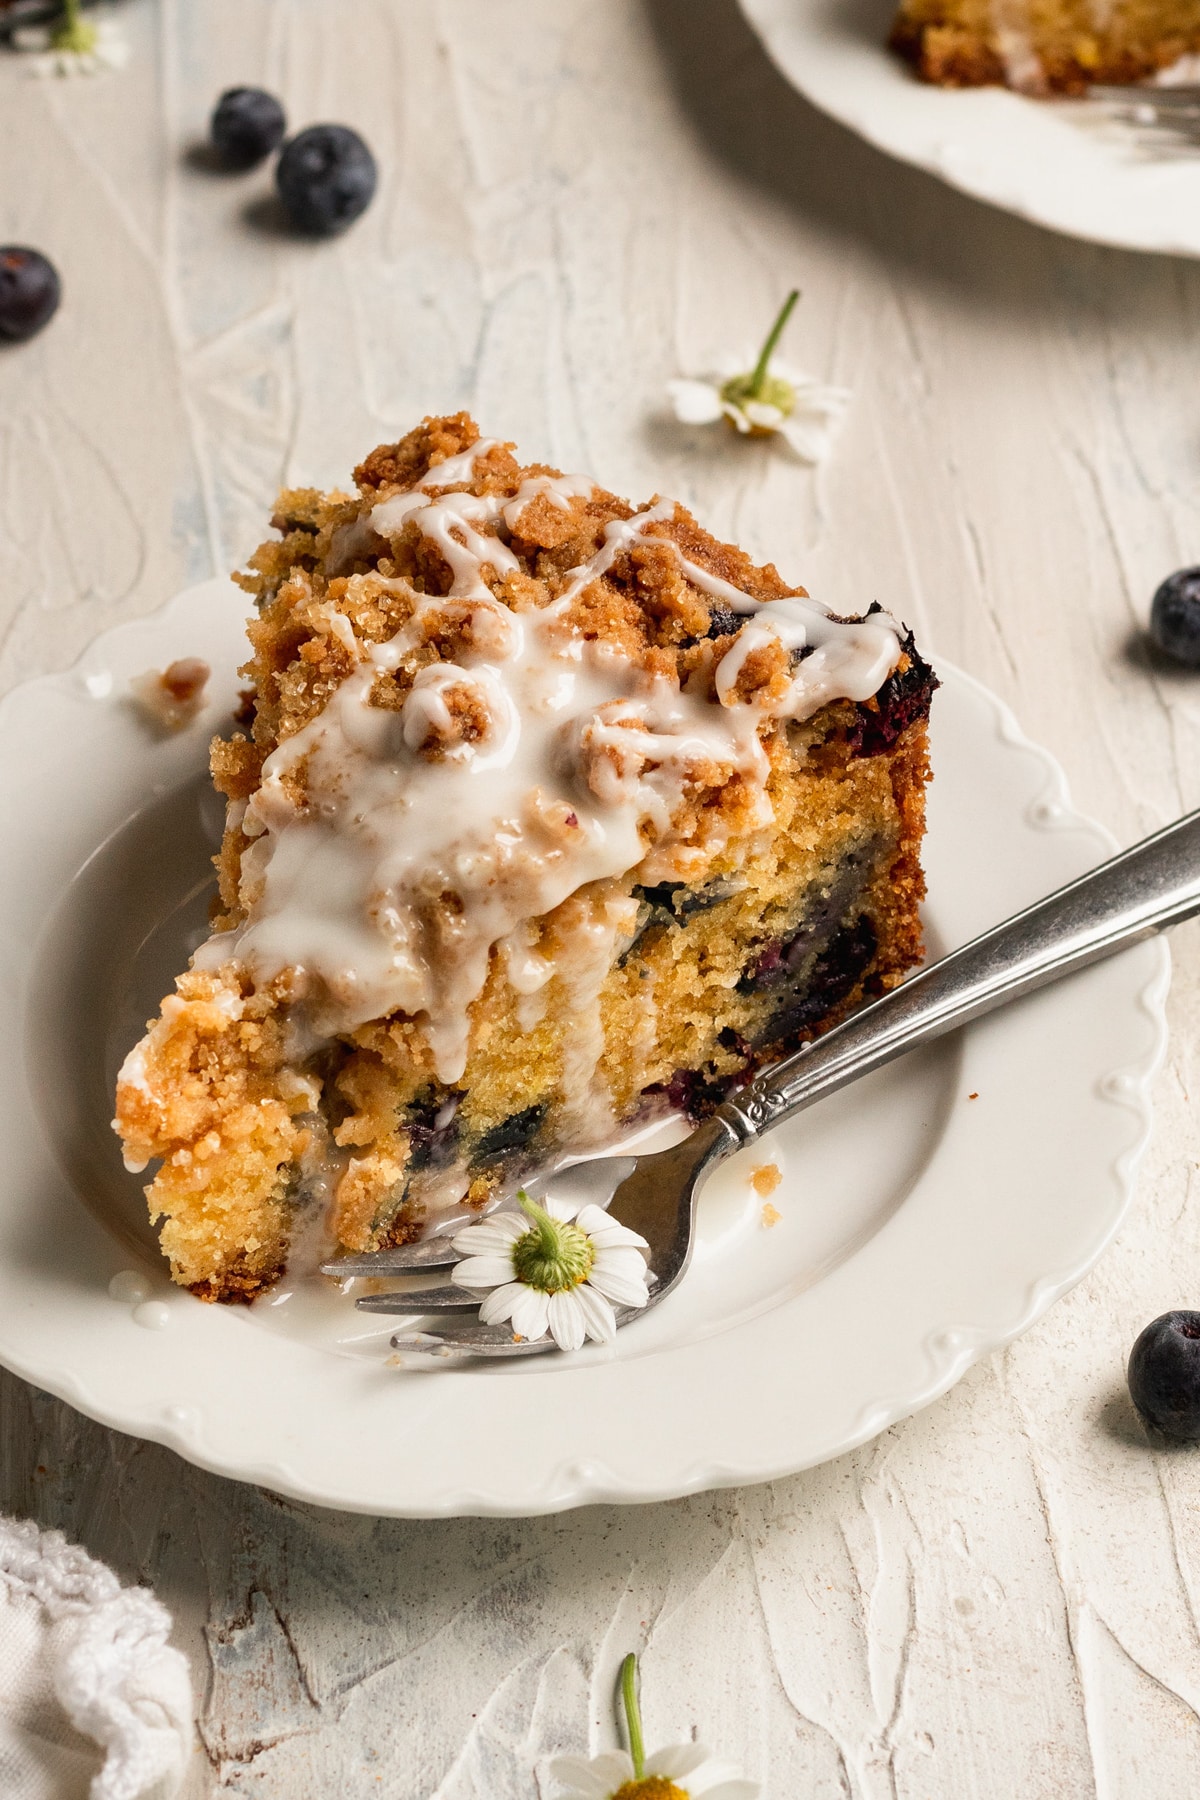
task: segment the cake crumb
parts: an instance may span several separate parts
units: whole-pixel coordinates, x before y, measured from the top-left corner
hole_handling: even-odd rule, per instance
[[[761,1211],[761,1223],[764,1229],[770,1229],[780,1222],[782,1215],[771,1202],[764,1202]]]
[[[774,1161],[754,1167],[750,1173],[750,1184],[760,1196],[766,1197],[776,1190],[782,1179],[782,1171]]]
[[[968,1100],[973,1100],[978,1099],[979,1095],[977,1091],[973,1091],[967,1095]]]
[[[175,660],[164,671],[150,670],[130,679],[129,687],[135,702],[144,714],[163,729],[173,732],[180,730],[195,718],[203,706],[205,692],[211,673],[209,664],[198,657]]]

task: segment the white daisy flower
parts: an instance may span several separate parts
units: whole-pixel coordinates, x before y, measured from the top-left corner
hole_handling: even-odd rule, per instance
[[[47,77],[95,74],[124,67],[129,58],[129,46],[119,25],[107,18],[83,19],[79,0],[64,0],[63,17],[59,25],[19,28],[12,33],[12,43],[17,50],[30,54],[30,66],[35,75]]]
[[[457,1234],[452,1245],[464,1258],[451,1273],[454,1284],[484,1294],[479,1315],[484,1325],[511,1321],[514,1336],[532,1342],[550,1333],[561,1350],[576,1350],[586,1341],[609,1342],[616,1336],[615,1306],[642,1308],[648,1302],[647,1242],[591,1203],[577,1211],[565,1203],[549,1200],[541,1207],[522,1190],[517,1196],[523,1213],[497,1212]]]
[[[735,1769],[714,1759],[704,1747],[693,1742],[665,1748],[644,1758],[641,1776],[637,1775],[632,1757],[625,1751],[610,1751],[593,1758],[560,1757],[551,1764],[551,1776],[565,1787],[557,1800],[757,1800],[759,1785],[741,1777]]]
[[[851,398],[847,390],[825,384],[787,365],[773,362],[774,352],[800,292],[792,290],[767,336],[754,368],[747,373],[744,359],[725,359],[708,378],[678,378],[668,383],[668,393],[677,418],[686,424],[707,424],[725,420],[741,434],[760,436],[778,434],[801,460],[816,465],[828,455],[834,430]]]
[[[610,1751],[593,1758],[559,1757],[550,1766],[551,1777],[565,1786],[557,1800],[757,1800],[759,1785],[740,1776],[734,1768],[716,1760],[704,1747],[694,1742],[672,1746],[647,1756],[644,1752],[640,1713],[636,1690],[637,1662],[632,1654],[625,1658],[621,1674],[621,1691],[631,1749]]]

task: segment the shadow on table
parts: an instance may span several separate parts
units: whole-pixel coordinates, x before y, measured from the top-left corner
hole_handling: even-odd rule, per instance
[[[1100,1432],[1112,1442],[1126,1448],[1134,1448],[1145,1453],[1147,1445],[1147,1436],[1126,1389],[1123,1385],[1114,1389],[1099,1408],[1096,1421]]]

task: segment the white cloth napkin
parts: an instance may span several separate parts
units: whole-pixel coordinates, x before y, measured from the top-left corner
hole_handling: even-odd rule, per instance
[[[192,1741],[192,1700],[187,1660],[169,1645],[170,1614],[148,1590],[122,1588],[113,1572],[55,1532],[42,1532],[33,1524],[0,1517],[0,1795],[5,1800],[170,1800],[181,1784]]]

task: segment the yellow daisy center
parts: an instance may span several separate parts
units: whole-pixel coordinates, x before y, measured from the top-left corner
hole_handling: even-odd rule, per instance
[[[689,1800],[688,1793],[663,1776],[653,1775],[625,1783],[612,1795],[611,1800]]]
[[[748,402],[757,402],[772,405],[786,418],[794,411],[796,400],[795,391],[791,384],[781,377],[765,374],[759,378],[752,375],[738,375],[727,380],[720,390],[722,399],[740,408]]]

